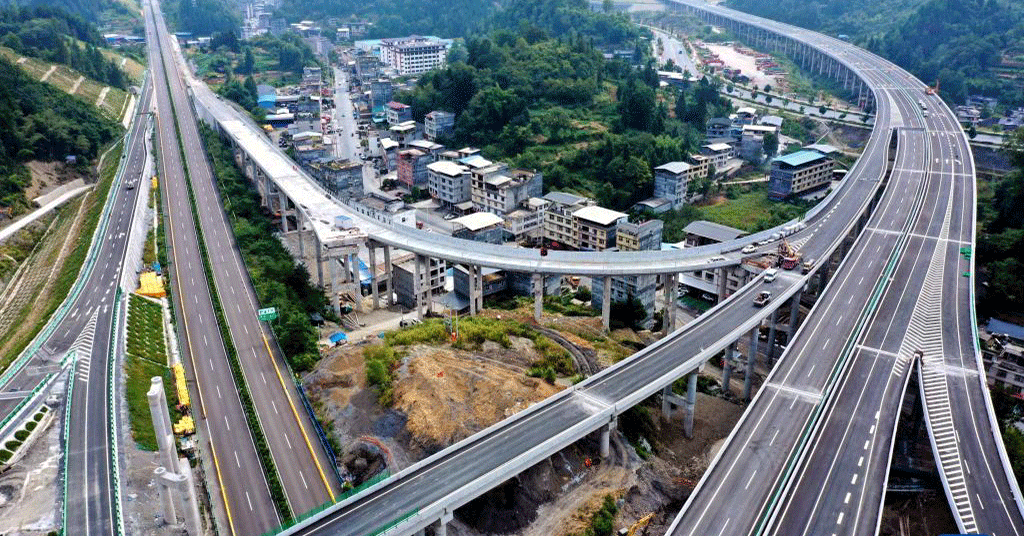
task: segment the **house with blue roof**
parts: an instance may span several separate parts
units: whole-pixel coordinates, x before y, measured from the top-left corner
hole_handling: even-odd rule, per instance
[[[818,151],[810,150],[802,150],[791,154],[779,157],[772,161],[769,183],[769,197],[778,200],[794,195],[800,195],[827,186],[831,182],[835,161]]]

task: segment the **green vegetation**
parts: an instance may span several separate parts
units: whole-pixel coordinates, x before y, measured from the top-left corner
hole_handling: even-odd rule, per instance
[[[0,372],[8,367],[43,327],[67,295],[73,285],[84,262],[92,241],[92,236],[102,214],[111,185],[119,163],[124,143],[119,141],[108,152],[99,171],[99,179],[94,189],[85,198],[62,207],[61,212],[65,217],[72,217],[80,202],[85,204],[85,213],[71,252],[65,259],[62,268],[50,287],[45,299],[32,306],[41,311],[35,326],[29,331],[20,333],[21,340],[0,358]],[[4,344],[15,334],[15,330],[0,334],[0,345]],[[0,71],[5,63],[0,60]],[[0,131],[0,138],[5,134]],[[0,108],[0,116],[4,112]]]
[[[77,155],[84,163],[96,157],[101,147],[109,143],[119,133],[120,127],[100,115],[96,109],[45,84],[31,79],[7,60],[0,58],[0,87],[5,88],[0,94],[0,208],[10,208],[16,215],[29,209],[29,201],[25,198],[24,189],[29,184],[29,176],[22,163],[31,159],[45,160],[62,159],[69,155]]]
[[[30,434],[29,431],[25,430],[20,430],[16,431],[14,436],[18,441],[22,441],[23,442],[27,439]]]
[[[287,3],[279,9],[279,13],[290,21],[315,20],[325,24],[323,35],[334,35],[336,28],[325,22],[330,18],[368,20],[374,23],[369,28],[368,38],[391,37],[414,34],[448,37],[463,37],[480,29],[494,11],[496,3],[473,0],[394,0],[387,3],[385,9],[381,4],[356,0],[306,0],[308,1]]]
[[[611,536],[614,529],[614,518],[618,510],[615,499],[611,494],[604,496],[601,508],[593,514],[590,524],[579,536]]]
[[[34,8],[12,8],[0,9],[0,43],[20,54],[34,57],[50,62],[67,65],[87,77],[121,89],[127,89],[127,78],[116,62],[102,54],[101,48],[106,46],[102,37],[93,25],[80,18],[59,9],[39,6]]]
[[[30,432],[36,428],[38,424],[36,421],[27,421],[24,428]]]
[[[141,450],[155,451],[158,447],[149,409],[147,395],[153,376],[163,376],[166,389],[171,389],[174,384],[169,370],[165,364],[167,360],[163,328],[162,309],[160,305],[139,296],[131,295],[129,299],[127,334],[127,357],[125,361],[126,395],[133,439]],[[178,413],[169,399],[170,413],[173,421]]]
[[[365,364],[365,371],[368,385],[372,386],[378,393],[378,402],[381,406],[388,407],[393,403],[393,383],[395,379],[395,372],[398,362],[398,358],[394,349],[387,344],[367,346],[363,351]]]
[[[5,449],[0,449],[0,463],[3,463],[8,461],[13,456],[12,452]]]
[[[176,31],[192,33],[197,36],[207,36],[219,31],[234,31],[241,25],[241,15],[233,3],[226,0],[168,0],[163,3],[164,12]]]
[[[683,229],[690,223],[697,220],[707,220],[740,229],[749,232],[755,232],[770,228],[786,222],[804,213],[810,206],[809,202],[798,200],[792,200],[781,202],[770,200],[767,195],[767,187],[765,183],[752,183],[754,184],[727,185],[722,193],[712,191],[710,198],[702,205],[689,205],[660,216],[665,222],[663,237],[664,242],[674,243],[685,239]]]
[[[730,0],[729,5],[747,12],[834,34],[847,34],[856,42],[890,59],[929,83],[940,80],[942,97],[954,103],[962,103],[968,94],[978,93],[999,98],[1004,105],[1015,106],[1024,105],[1024,88],[1019,81],[1024,74],[1019,68],[1002,64],[1004,57],[1011,60],[1020,53],[1024,40],[1024,7],[1018,2],[1007,0],[874,0],[859,2],[836,0],[780,0],[773,2],[754,0]]]
[[[257,36],[244,41],[239,40],[233,29],[213,35],[208,45],[188,51],[190,58],[196,63],[197,73],[215,86],[222,84],[232,86],[219,88],[220,93],[247,108],[256,104],[255,85],[263,83],[274,85],[294,84],[300,81],[303,68],[318,65],[318,61],[306,42],[296,34],[290,32],[278,37],[268,34]],[[235,76],[246,76],[253,79],[250,88],[248,81],[241,82]]]
[[[311,314],[318,313],[326,317],[334,317],[323,290],[312,285],[305,267],[297,263],[279,240],[274,237],[275,227],[271,219],[262,209],[258,194],[236,167],[230,150],[222,140],[206,127],[202,126],[204,142],[212,164],[222,202],[232,224],[236,242],[241,252],[261,307],[275,307],[280,315],[274,326],[274,332],[290,366],[296,373],[310,370],[319,359],[318,335],[309,318]]]
[[[988,282],[987,286],[979,286],[976,306],[980,317],[1001,316],[1012,320],[1024,314],[1024,281],[1020,276],[1024,271],[1024,213],[1020,210],[1024,203],[1024,130],[1019,130],[1006,141],[1006,153],[1015,169],[1009,174],[980,181],[978,185],[978,234],[977,257],[978,270],[982,275],[978,282]]]

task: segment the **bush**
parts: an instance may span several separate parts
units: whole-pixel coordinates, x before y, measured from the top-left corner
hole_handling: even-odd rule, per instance
[[[29,437],[30,433],[28,430],[17,430],[14,435],[16,440],[24,442],[28,437]]]
[[[618,510],[614,497],[610,495],[606,495],[603,500],[601,508],[592,515],[590,526],[583,531],[583,536],[610,536],[613,531],[614,518]]]
[[[553,385],[557,378],[555,372],[551,367],[543,366],[532,366],[526,372],[527,376],[544,379],[548,383]]]
[[[397,355],[393,348],[386,344],[369,346],[363,349],[363,353],[367,383],[375,388],[378,395],[378,402],[383,406],[390,406],[392,402],[394,376],[394,369],[397,362]]]
[[[38,423],[34,421],[30,421],[25,424],[25,426],[26,430],[31,431],[32,431],[36,428],[37,424]]]
[[[22,445],[22,441],[16,439],[10,440],[5,443],[4,447],[8,450],[15,451]]]
[[[0,450],[0,463],[8,461],[13,455],[13,453],[7,450],[1,449]]]

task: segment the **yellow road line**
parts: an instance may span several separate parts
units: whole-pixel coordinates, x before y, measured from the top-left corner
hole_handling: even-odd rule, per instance
[[[294,403],[283,380],[283,377],[277,364],[265,333],[261,325],[261,334],[269,356],[288,402],[308,448],[324,485],[329,494],[332,503],[336,502],[335,496],[317,456],[313,449],[311,442],[299,416]]]
[[[173,224],[173,211],[168,209],[167,214],[171,239],[172,256],[175,274],[174,280],[178,291],[177,295],[185,325],[185,333],[190,359],[196,379],[196,387],[204,421],[206,419],[205,404],[203,400],[202,390],[198,380],[199,369],[196,365],[188,323],[188,316],[185,311],[186,300],[182,299],[184,295],[181,290],[181,282],[178,273],[178,265],[176,255],[175,235]],[[209,442],[222,498],[229,524],[229,529],[232,535],[236,534],[230,503],[226,494],[225,487],[213,439],[211,436]],[[161,165],[165,179],[165,184],[169,182],[166,166],[166,156],[161,154]],[[160,129],[160,119],[158,114],[154,114],[157,120],[158,130]],[[167,201],[170,205],[170,197]]]

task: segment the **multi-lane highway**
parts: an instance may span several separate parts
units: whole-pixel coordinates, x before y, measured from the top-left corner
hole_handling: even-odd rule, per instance
[[[291,510],[295,516],[332,501],[339,484],[298,397],[282,356],[276,351],[271,330],[257,318],[258,303],[223,209],[181,74],[182,61],[156,5],[147,2],[147,28],[152,58],[160,58],[158,101],[160,108],[160,142],[167,194],[177,296],[176,305],[182,309],[180,327],[190,370],[197,382],[205,418],[201,423],[214,444],[211,450],[233,531],[238,534],[260,534],[278,524],[244,416],[213,309],[213,299],[218,299],[256,411]],[[216,289],[207,288],[196,225],[201,231]],[[194,221],[189,198],[189,186],[194,197],[198,221]]]

